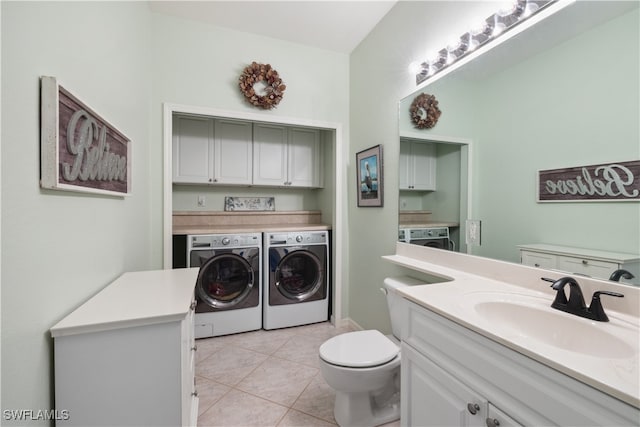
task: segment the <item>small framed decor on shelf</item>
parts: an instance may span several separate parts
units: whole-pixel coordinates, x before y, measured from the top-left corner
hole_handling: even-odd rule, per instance
[[[357,195],[358,207],[383,207],[383,172],[382,145],[378,145],[356,153],[357,181]]]

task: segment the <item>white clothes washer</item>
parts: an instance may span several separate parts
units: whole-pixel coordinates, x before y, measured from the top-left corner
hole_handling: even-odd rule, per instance
[[[286,232],[264,233],[264,249],[265,287],[263,305],[263,329],[274,329],[327,321],[329,316],[329,231],[311,231],[309,232]]]
[[[233,234],[191,235],[187,236],[187,267],[200,267],[195,290],[197,306],[195,311],[195,337],[200,338],[224,335],[262,329],[262,238],[261,233]]]

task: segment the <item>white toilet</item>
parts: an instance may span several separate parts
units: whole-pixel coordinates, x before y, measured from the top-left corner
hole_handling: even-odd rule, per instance
[[[409,277],[385,278],[384,285],[393,333],[393,337],[388,337],[376,330],[370,330],[351,332],[336,336],[323,343],[319,349],[320,369],[325,380],[336,392],[334,411],[334,418],[340,426],[376,426],[400,419],[400,352],[399,341],[407,318],[404,314],[407,308],[404,299],[395,293],[396,288],[425,283]]]

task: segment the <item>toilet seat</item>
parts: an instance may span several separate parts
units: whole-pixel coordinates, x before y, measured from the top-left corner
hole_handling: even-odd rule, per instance
[[[328,340],[320,346],[319,353],[321,358],[326,362],[331,364],[345,367],[360,368],[372,367],[382,365],[394,359],[400,352],[400,348],[388,338],[380,332],[376,330],[367,330],[342,334]]]

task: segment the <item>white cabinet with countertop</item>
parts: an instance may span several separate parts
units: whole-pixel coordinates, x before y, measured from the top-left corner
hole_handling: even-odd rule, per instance
[[[68,419],[59,421],[57,425],[74,426],[196,426],[198,400],[195,388],[195,352],[193,325],[195,303],[193,297],[198,268],[125,273],[50,329],[54,342],[55,401],[57,410],[68,410]]]
[[[254,158],[253,169],[253,182],[256,185],[318,188],[322,186],[321,179],[321,168],[320,135],[318,130],[314,129],[265,124],[254,124],[254,133],[253,154]]]
[[[559,272],[535,270],[525,266],[397,242],[396,254],[382,257],[393,263],[430,276],[431,283],[398,289],[408,304],[408,325],[402,334],[401,425],[452,425],[542,425],[637,426],[640,421],[640,373],[637,361],[640,350],[640,288],[578,276],[578,282],[586,298],[596,291],[624,293],[624,298],[609,298],[603,304],[609,316],[609,322],[599,322],[551,308],[555,293],[541,277],[560,278]]]
[[[400,142],[399,172],[400,170],[399,186],[400,190],[432,191],[436,191],[436,165],[435,144],[415,141],[408,139],[402,138]]]
[[[173,150],[172,154],[173,182],[180,184],[205,184],[248,185],[252,184],[252,123],[244,121],[197,116],[176,115],[173,119]]]
[[[520,251],[521,263],[526,265],[543,268],[560,270],[569,273],[604,279],[608,279],[615,270],[624,269],[632,273],[636,279],[640,278],[640,255],[616,252],[546,244],[528,244],[518,246]]]

